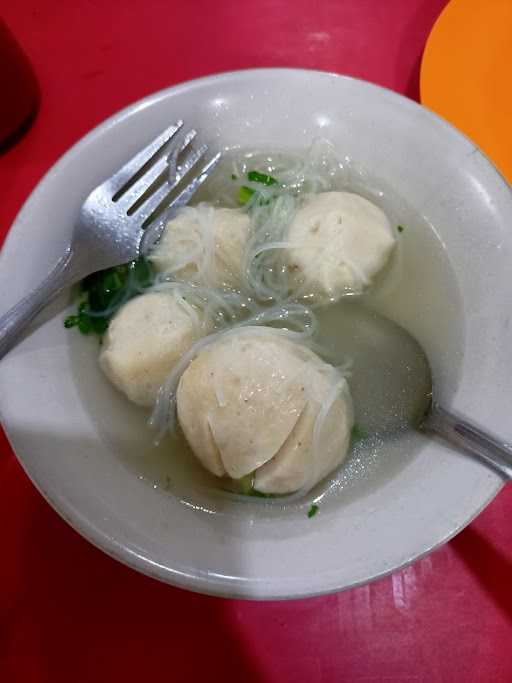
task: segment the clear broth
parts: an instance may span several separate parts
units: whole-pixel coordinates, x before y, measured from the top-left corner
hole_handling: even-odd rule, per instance
[[[132,404],[110,385],[100,370],[97,361],[98,341],[75,333],[70,334],[70,350],[77,385],[82,399],[98,429],[99,436],[109,448],[135,475],[163,494],[176,496],[184,504],[206,513],[243,514],[265,518],[292,514],[320,499],[323,509],[338,509],[366,495],[394,476],[412,460],[422,448],[424,436],[409,430],[401,430],[385,438],[377,433],[355,445],[342,467],[326,482],[321,483],[303,500],[288,504],[249,498],[242,502],[230,500],[220,491],[218,479],[204,470],[190,450],[182,434],[167,437],[158,447],[153,444],[154,434],[147,425],[148,413]],[[463,325],[458,287],[444,247],[434,228],[402,198],[383,183],[349,164],[333,181],[332,188],[354,191],[377,203],[387,214],[394,226],[403,226],[403,232],[396,232],[400,245],[385,270],[367,293],[359,297],[352,296],[316,311],[321,324],[319,341],[328,351],[333,363],[342,365],[360,344],[358,336],[362,323],[375,324],[375,314],[389,318],[413,333],[429,350],[429,355],[437,367],[446,368],[454,391],[462,360]],[[227,197],[234,159],[228,154],[196,201],[215,201],[219,195],[219,181],[224,177]],[[276,156],[250,154],[252,167],[273,172],[276,165]],[[364,354],[359,354],[352,368],[353,382],[357,379],[358,364],[365,362]],[[356,406],[356,419],[363,424],[368,419],[363,406]]]

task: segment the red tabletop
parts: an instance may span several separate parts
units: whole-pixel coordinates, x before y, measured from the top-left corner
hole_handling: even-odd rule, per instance
[[[512,682],[512,533],[507,529],[512,515],[512,489],[507,487],[470,527],[437,552],[386,579],[339,594],[300,601],[255,603],[204,597],[162,585],[115,562],[82,539],[53,512],[28,481],[2,435],[0,442],[0,517],[2,524],[0,575],[0,681],[31,683],[118,681],[238,681],[246,683],[415,682]],[[184,0],[178,1],[18,0],[3,5],[4,17],[33,62],[43,92],[40,113],[27,135],[0,159],[0,229],[3,237],[25,198],[44,173],[67,148],[91,128],[118,109],[154,91],[180,81],[220,71],[259,66],[301,66],[360,76],[416,98],[418,94],[418,67],[425,40],[446,0]]]

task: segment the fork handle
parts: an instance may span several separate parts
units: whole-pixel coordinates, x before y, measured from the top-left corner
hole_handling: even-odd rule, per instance
[[[23,332],[38,313],[48,304],[64,289],[74,284],[84,276],[77,267],[72,250],[70,246],[54,265],[45,279],[26,296],[0,317],[0,360],[14,346]]]

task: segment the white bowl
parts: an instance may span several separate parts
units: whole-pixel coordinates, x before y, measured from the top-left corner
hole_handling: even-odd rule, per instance
[[[448,353],[432,359],[435,370],[443,370],[437,391],[454,408],[506,437],[512,437],[510,422],[512,328],[508,304],[512,255],[512,200],[509,187],[475,145],[429,111],[392,92],[361,81],[326,73],[280,69],[235,72],[201,79],[157,93],[113,116],[74,146],[45,176],[20,212],[4,246],[0,264],[0,309],[5,310],[42,278],[67,241],[80,205],[89,191],[160,130],[181,116],[215,146],[298,148],[321,134],[397,190],[437,231],[447,251],[460,288],[465,343],[461,343],[458,381]],[[181,587],[212,594],[250,598],[298,597],[338,590],[382,576],[436,547],[466,525],[499,490],[502,481],[492,472],[436,442],[427,443],[409,463],[365,492],[308,520],[305,514],[238,516],[231,511],[214,515],[183,504],[173,494],[152,488],[124,464],[113,442],[102,433],[77,379],[70,347],[71,333],[63,329],[61,311],[38,328],[0,363],[0,408],[7,435],[26,472],[47,500],[76,530],[112,556],[145,573]]]

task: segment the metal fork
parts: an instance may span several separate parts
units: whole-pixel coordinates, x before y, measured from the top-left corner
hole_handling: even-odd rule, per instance
[[[167,221],[188,201],[214,168],[220,157],[220,152],[212,157],[182,189],[177,187],[187,174],[193,170],[206,155],[208,148],[206,144],[194,150],[190,147],[197,131],[191,130],[184,136],[178,134],[184,123],[179,121],[168,128],[110,177],[90,193],[81,207],[69,245],[42,283],[0,318],[0,359],[10,350],[26,327],[40,311],[64,289],[71,286],[93,272],[125,263],[147,253],[159,238]],[[178,165],[178,156],[189,153],[182,163]]]

